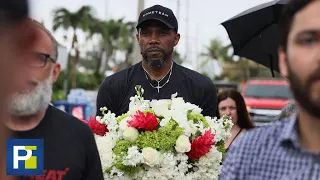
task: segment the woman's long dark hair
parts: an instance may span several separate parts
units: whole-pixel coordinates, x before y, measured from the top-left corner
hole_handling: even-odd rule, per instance
[[[248,112],[246,106],[243,96],[236,90],[234,89],[229,88],[222,90],[218,95],[217,99],[218,99],[217,109],[216,113],[218,118],[220,118],[220,116],[218,108],[220,102],[227,99],[228,98],[230,98],[235,101],[236,105],[237,113],[237,117],[238,119],[237,124],[241,127],[239,128],[249,129],[254,128],[253,122],[251,120]]]

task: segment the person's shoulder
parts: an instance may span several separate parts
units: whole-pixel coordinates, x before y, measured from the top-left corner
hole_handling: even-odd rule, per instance
[[[281,137],[281,135],[287,124],[289,123],[290,119],[284,119],[283,121],[279,121],[268,124],[260,127],[256,127],[252,129],[247,130],[241,134],[233,144],[232,146],[236,147],[237,148],[244,148],[250,151],[251,150],[263,148],[271,148],[278,143]],[[246,151],[246,153],[251,153],[247,151]]]
[[[177,67],[178,67],[185,77],[192,81],[193,81],[193,83],[197,84],[198,87],[205,87],[212,86],[213,84],[212,80],[208,77],[196,71],[183,66],[176,63]]]

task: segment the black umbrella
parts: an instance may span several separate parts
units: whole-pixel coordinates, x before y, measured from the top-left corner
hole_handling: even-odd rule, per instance
[[[234,54],[243,57],[250,59],[267,67],[271,68],[273,74],[273,69],[279,72],[278,61],[278,56],[277,52],[279,45],[281,36],[280,31],[278,24],[279,19],[284,5],[288,3],[291,0],[277,0],[262,4],[247,10],[222,23],[228,34],[232,44],[234,50]]]

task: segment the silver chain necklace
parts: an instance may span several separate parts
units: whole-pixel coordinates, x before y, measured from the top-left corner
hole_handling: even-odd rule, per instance
[[[170,69],[160,80],[157,80],[150,75],[146,69],[142,66],[143,70],[144,68],[146,79],[149,81],[149,79],[147,75],[148,74],[152,79],[156,81],[158,85],[156,86],[155,86],[150,82],[149,82],[150,86],[157,89],[157,90],[159,94],[160,89],[164,87],[170,80],[172,74],[173,62],[172,63]],[[161,86],[160,87],[160,83],[168,74],[169,73],[170,73],[168,78],[166,82]]]

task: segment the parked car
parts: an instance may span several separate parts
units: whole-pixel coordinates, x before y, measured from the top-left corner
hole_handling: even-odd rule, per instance
[[[274,121],[276,116],[280,113],[282,108],[289,102],[294,99],[291,93],[288,82],[282,79],[256,79],[254,80],[249,80],[245,85],[242,90],[242,94],[245,100],[247,107],[249,113],[252,119],[256,126],[261,126]]]

